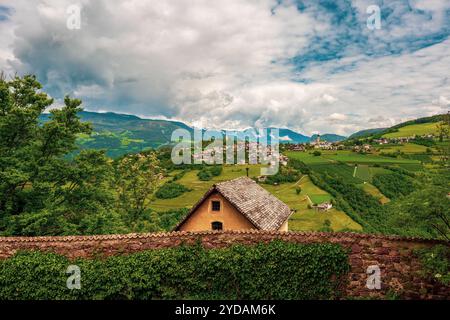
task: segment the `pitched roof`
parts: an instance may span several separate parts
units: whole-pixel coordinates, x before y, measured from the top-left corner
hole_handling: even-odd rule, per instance
[[[175,230],[177,230],[204,201],[215,191],[219,192],[227,200],[255,226],[258,230],[278,230],[285,221],[289,218],[291,211],[288,206],[259,185],[254,181],[247,177],[241,177],[231,180],[215,184],[191,210],[187,216],[178,224]]]

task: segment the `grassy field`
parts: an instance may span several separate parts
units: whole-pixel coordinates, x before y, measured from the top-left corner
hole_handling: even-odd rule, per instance
[[[326,212],[319,212],[313,209],[309,209],[298,212],[293,215],[289,221],[289,226],[290,230],[297,231],[319,230],[324,224],[325,220],[329,220],[331,223],[331,228],[335,231],[344,230],[342,229],[359,231],[363,228],[347,216],[344,212],[336,210],[337,209],[333,208]]]
[[[409,159],[396,158],[388,157],[384,157],[377,154],[363,154],[357,153],[347,150],[340,150],[338,151],[321,151],[322,154],[319,156],[315,156],[307,152],[303,152],[289,151],[285,153],[288,157],[302,161],[308,165],[318,165],[331,164],[341,162],[356,164],[399,164],[403,163],[414,164],[420,164],[420,161]]]
[[[363,228],[344,213],[334,208],[326,212],[319,212],[314,209],[309,209],[308,205],[315,203],[320,203],[330,201],[333,197],[323,190],[314,185],[308,176],[304,176],[296,183],[283,184],[278,186],[266,185],[261,185],[266,189],[288,205],[291,209],[295,211],[289,222],[289,229],[294,231],[319,230],[323,225],[326,219],[330,220],[332,229],[336,231],[344,229],[360,230]],[[300,186],[302,190],[300,194],[296,193],[296,186]]]
[[[370,171],[370,167],[367,165],[359,164],[355,169],[355,177],[365,182],[371,181],[372,180],[372,176]]]
[[[331,160],[349,163],[366,164],[390,164],[411,163],[416,163],[420,164],[420,162],[416,160],[396,158],[389,157],[385,157],[374,154],[361,154],[350,151],[344,150],[346,151],[338,151],[331,154],[326,154],[322,156],[326,159]]]
[[[398,132],[388,133],[382,136],[386,138],[390,138],[409,137],[414,135],[435,134],[438,132],[437,126],[438,122],[434,123],[427,123],[410,125],[397,129],[399,130]]]
[[[291,158],[299,160],[303,162],[308,165],[313,164],[327,164],[335,162],[335,161],[326,158],[322,155],[323,156],[315,156],[310,153],[306,152],[287,151],[285,153],[288,158]]]
[[[310,165],[311,169],[316,172],[323,173],[327,173],[331,175],[337,175],[343,178],[346,182],[351,183],[361,183],[362,181],[357,177],[353,177],[354,171],[354,165],[349,165],[341,163],[332,163],[328,164],[324,164]]]
[[[427,149],[427,147],[426,146],[410,143],[405,143],[407,144],[391,145],[386,147],[380,146],[381,152],[389,153],[393,153],[399,151],[404,153],[407,154],[425,153]]]
[[[357,185],[361,188],[367,193],[373,196],[377,199],[378,199],[381,204],[384,204],[390,201],[390,199],[388,198],[380,192],[378,188],[369,183],[364,183],[359,185]]]

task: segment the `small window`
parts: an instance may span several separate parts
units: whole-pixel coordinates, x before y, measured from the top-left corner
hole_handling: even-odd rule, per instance
[[[222,222],[214,221],[216,222],[212,222],[212,230],[223,230],[223,226]]]
[[[212,201],[212,211],[220,211],[220,201]]]

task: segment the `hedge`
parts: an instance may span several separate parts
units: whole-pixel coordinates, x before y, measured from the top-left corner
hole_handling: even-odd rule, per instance
[[[278,241],[274,241],[268,244],[246,245],[233,245],[226,248],[204,249],[200,244],[144,251],[127,255],[122,255],[103,258],[69,260],[64,256],[53,253],[34,251],[17,252],[13,257],[0,261],[0,299],[159,299],[332,299],[340,296],[340,291],[349,269],[347,252],[338,244],[297,244]],[[69,265],[77,265],[81,271],[81,289],[68,289],[66,283],[68,276],[66,270]]]

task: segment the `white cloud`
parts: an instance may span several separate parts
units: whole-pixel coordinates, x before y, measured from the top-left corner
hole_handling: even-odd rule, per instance
[[[327,13],[312,8],[300,12],[290,0],[278,6],[276,0],[247,1],[243,0],[215,1],[202,0],[158,1],[129,1],[79,0],[82,10],[81,30],[67,30],[66,25],[66,8],[74,2],[70,0],[40,0],[33,6],[24,0],[6,0],[5,5],[15,9],[8,21],[0,21],[0,67],[10,72],[35,73],[56,99],[70,93],[83,99],[89,110],[108,110],[153,117],[178,119],[198,126],[236,128],[259,125],[289,127],[310,134],[314,131],[348,134],[371,125],[378,126],[397,122],[402,119],[442,111],[449,105],[435,102],[449,96],[448,70],[450,46],[449,39],[423,49],[402,52],[396,55],[369,56],[358,50],[358,42],[342,49],[345,54],[341,59],[311,61],[301,72],[295,71],[290,58],[307,56],[318,36],[331,43],[337,29]],[[446,22],[444,12],[449,8],[446,1],[411,1],[415,8],[429,11],[431,18],[415,15],[404,4],[389,5],[398,21],[385,21],[380,32],[372,33],[365,26],[367,0],[354,0],[352,4],[370,50],[397,45],[397,40],[407,36],[425,37],[428,33],[441,30]],[[349,34],[355,33],[359,26],[347,27]]]

